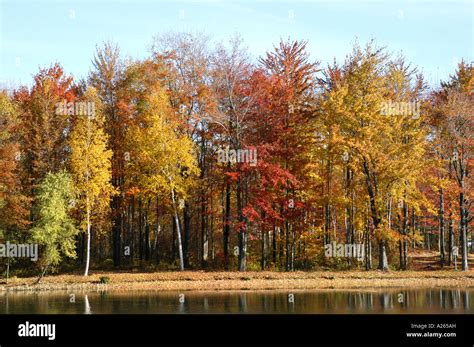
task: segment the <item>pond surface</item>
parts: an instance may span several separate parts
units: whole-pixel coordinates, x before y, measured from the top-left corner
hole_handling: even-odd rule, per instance
[[[264,313],[331,314],[359,314],[382,313],[394,314],[411,313],[422,314],[445,313],[474,313],[474,288],[463,289],[453,288],[392,289],[354,290],[335,290],[237,291],[184,291],[180,292],[146,291],[134,291],[114,292],[110,291],[90,292],[5,292],[0,294],[0,314],[162,314],[207,313],[211,314],[236,313],[260,314]]]

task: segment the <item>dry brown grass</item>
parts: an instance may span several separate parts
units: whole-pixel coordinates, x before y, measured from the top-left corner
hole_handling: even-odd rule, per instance
[[[144,273],[122,272],[118,273],[108,272],[97,272],[87,277],[76,275],[66,275],[46,276],[39,285],[33,285],[36,278],[11,278],[8,284],[0,284],[0,291],[11,290],[17,291],[26,290],[95,290],[100,289],[100,277],[104,276],[109,277],[110,281],[106,290],[238,290],[247,289],[251,290],[266,289],[330,289],[406,287],[474,287],[474,270],[465,272],[457,271],[431,271],[427,272],[407,271],[395,271],[384,273],[379,271],[297,272],[282,273],[278,272],[211,272],[197,271]]]

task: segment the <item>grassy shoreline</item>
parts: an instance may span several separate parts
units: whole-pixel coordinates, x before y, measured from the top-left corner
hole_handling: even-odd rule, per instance
[[[87,277],[71,274],[45,276],[39,284],[33,285],[37,278],[11,278],[7,284],[3,281],[0,285],[0,292],[15,291],[22,291],[105,290],[121,291],[134,290],[148,290],[153,291],[176,290],[259,290],[282,289],[361,289],[403,287],[407,288],[428,287],[449,287],[474,288],[474,270],[465,272],[457,271],[394,271],[385,273],[378,271],[343,271],[291,272],[287,273],[266,271],[258,272],[209,272],[199,271],[139,273],[135,272],[96,272]],[[106,284],[100,284],[100,277],[108,277],[110,281]]]

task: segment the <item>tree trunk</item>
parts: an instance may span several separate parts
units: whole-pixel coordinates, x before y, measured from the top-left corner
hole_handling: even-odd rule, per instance
[[[215,258],[215,251],[214,232],[214,218],[215,220],[214,212],[214,208],[212,196],[211,194],[210,205],[210,209],[211,213],[210,220],[210,237],[211,261],[214,262]]]
[[[223,238],[224,258],[225,270],[229,270],[229,259],[230,237],[230,224],[231,202],[231,188],[229,180],[226,177],[225,203],[225,212],[224,223]]]
[[[344,218],[346,244],[351,244],[353,240],[352,239],[352,201],[350,202],[346,202]],[[350,168],[346,165],[345,171],[346,175],[345,176],[345,196],[348,201],[351,195],[350,189],[351,183],[351,172]],[[352,263],[352,257],[347,257],[348,266],[351,267]]]
[[[204,192],[203,195],[203,200],[201,208],[201,228],[202,260],[202,268],[206,268],[208,264],[209,250],[209,235],[208,224],[207,207],[206,202],[204,198]]]
[[[371,255],[371,242],[369,228],[370,227],[366,226],[365,231],[365,269],[367,270],[371,270],[372,266]]]
[[[6,276],[6,284],[8,284],[9,277],[10,263],[10,257],[8,257],[7,260]]]
[[[148,261],[150,260],[150,226],[149,219],[148,214],[149,216],[150,203],[150,199],[147,199],[147,204],[144,215],[145,223],[145,238],[144,242],[145,254],[145,260]]]
[[[266,267],[266,256],[267,246],[266,242],[267,242],[266,234],[263,227],[262,226],[261,235],[261,259],[260,263],[261,267],[261,270],[264,271]]]
[[[177,249],[176,251],[176,220],[174,214],[174,210],[171,218],[172,220],[171,224],[172,228],[172,244],[171,261],[174,262],[176,258]]]
[[[130,237],[130,264],[133,268],[134,263],[135,247],[135,197],[136,196],[132,195],[131,200],[131,213],[130,232],[131,236]]]
[[[461,191],[459,196],[460,202],[460,228],[461,244],[462,266],[462,271],[468,271],[468,261],[467,238],[467,218],[468,212],[466,208],[466,203],[464,193],[464,181],[462,182]]]
[[[448,265],[451,266],[452,264],[453,257],[454,237],[454,224],[451,207],[449,208],[448,223],[448,231],[449,235],[448,248],[449,246],[448,253]]]
[[[243,213],[243,199],[242,184],[241,175],[240,172],[237,181],[237,209],[239,225],[238,244],[239,251],[238,258],[238,271],[246,271],[246,260],[247,242],[246,227],[244,218]]]
[[[285,221],[285,246],[286,250],[285,265],[285,269],[286,271],[290,271],[290,243],[289,226],[289,222],[287,218]]]
[[[400,242],[400,268],[403,270],[407,270],[407,247],[408,225],[408,207],[405,200],[404,200],[403,205],[403,209],[402,214],[403,212],[402,221],[402,238]],[[405,195],[405,199],[406,201],[406,197]]]
[[[139,221],[138,225],[139,231],[139,260],[142,261],[143,259],[143,215],[142,200],[143,199],[139,198],[138,204],[139,212],[138,210]]]
[[[366,210],[366,215],[365,220],[366,218],[365,227],[365,266],[366,270],[371,270],[372,268],[372,253],[371,255],[372,250],[370,230],[371,230],[370,226],[369,211],[368,205],[367,203]]]
[[[156,229],[153,249],[152,252],[152,259],[153,257],[156,259],[156,263],[159,264],[160,260],[160,255],[158,245],[158,238],[160,234],[161,229],[160,220],[159,202],[159,198],[160,197],[156,196]]]
[[[183,213],[184,233],[183,249],[184,255],[183,253],[184,261],[184,267],[187,268],[189,267],[189,253],[190,231],[190,210],[189,203],[186,201],[184,205]]]
[[[376,204],[376,197],[377,187],[376,178],[371,174],[367,160],[365,160],[363,166],[364,164],[364,170],[366,177],[366,184],[369,197],[369,203],[372,220],[373,227],[375,233],[379,228],[381,220],[378,214]],[[378,268],[383,271],[388,271],[388,264],[386,252],[386,248],[385,241],[382,235],[379,242],[379,264]]]
[[[439,239],[440,245],[440,266],[444,268],[445,260],[445,229],[444,212],[445,214],[444,205],[444,192],[442,188],[440,188],[439,195],[439,235],[440,241]]]
[[[278,257],[279,267],[280,271],[283,271],[284,265],[284,258],[283,260],[284,252],[283,246],[284,244],[283,225],[282,225],[277,226],[278,233],[277,231],[279,241],[278,246]],[[281,206],[280,209],[280,215],[283,215],[283,206]]]
[[[332,161],[328,160],[326,166],[326,197],[324,205],[325,219],[325,226],[324,224],[325,230],[324,243],[325,245],[330,243],[331,241],[330,231],[331,227],[330,228],[331,218],[330,198],[331,182],[331,162]]]
[[[379,264],[378,269],[384,271],[388,271],[388,264],[385,246],[386,241],[383,238],[379,243]]]
[[[275,223],[275,221],[273,225],[272,238],[272,260],[274,265],[276,265],[277,251],[277,228]]]
[[[174,212],[175,221],[177,236],[180,265],[180,270],[183,271],[184,269],[184,265],[183,250],[181,236],[180,226],[177,208],[176,205],[174,189],[172,189],[171,192],[172,197],[172,201]]]
[[[325,216],[324,235],[324,245],[329,244],[331,243],[330,230],[331,215],[330,212],[330,206],[329,202],[325,202],[324,207]]]
[[[90,213],[90,209],[91,208],[87,207],[87,214],[86,218],[87,226],[87,237],[86,256],[86,264],[85,269],[84,276],[88,276],[90,260],[90,256],[91,236],[91,232]],[[87,197],[87,206],[89,206],[89,200]]]
[[[120,267],[121,263],[121,235],[122,217],[122,213],[120,212],[121,206],[121,197],[118,195],[114,195],[112,199],[112,211],[113,215],[112,228],[113,252],[113,259],[115,267]],[[113,179],[114,185],[117,189],[120,189],[120,185],[117,183],[117,179]]]

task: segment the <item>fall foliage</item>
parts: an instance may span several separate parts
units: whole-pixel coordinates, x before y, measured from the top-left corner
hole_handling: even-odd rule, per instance
[[[439,267],[451,267],[458,255],[462,270],[467,270],[472,249],[472,183],[474,95],[474,65],[462,61],[449,80],[430,90],[421,73],[401,56],[394,57],[371,41],[364,46],[356,44],[343,62],[324,66],[310,57],[304,41],[283,40],[254,63],[237,37],[212,48],[205,36],[181,33],[154,37],[150,56],[142,60],[124,60],[116,44],[108,43],[98,47],[87,81],[74,81],[58,63],[37,72],[32,86],[0,93],[0,241],[36,241],[42,246],[41,261],[36,267],[20,262],[15,268],[39,272],[64,268],[99,269],[116,268],[262,270],[358,269],[403,270],[411,269],[410,253],[421,248],[439,251]]]

